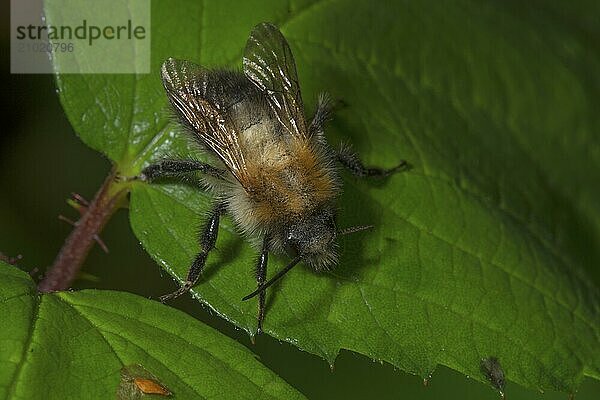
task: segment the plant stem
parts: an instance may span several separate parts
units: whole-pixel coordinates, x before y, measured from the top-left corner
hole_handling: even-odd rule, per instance
[[[125,188],[115,182],[115,171],[112,170],[79,220],[75,224],[74,228],[66,239],[56,258],[43,279],[38,285],[38,291],[45,292],[59,291],[69,288],[75,279],[93,244],[104,226],[116,210],[124,196],[127,192]]]

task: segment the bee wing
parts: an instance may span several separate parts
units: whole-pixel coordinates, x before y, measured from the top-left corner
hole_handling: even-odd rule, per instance
[[[220,111],[220,106],[205,99],[208,82],[209,71],[192,62],[169,58],[163,64],[161,70],[162,81],[170,102],[184,120],[185,123],[191,127],[199,140],[219,157],[238,181],[244,186],[246,171],[244,157],[238,142],[238,133],[231,122],[225,117],[225,113]]]
[[[254,28],[246,44],[243,60],[243,66],[246,77],[265,94],[274,113],[287,132],[295,137],[304,138],[308,137],[299,83],[294,59],[290,48],[286,40],[277,27],[269,23],[261,23]]]

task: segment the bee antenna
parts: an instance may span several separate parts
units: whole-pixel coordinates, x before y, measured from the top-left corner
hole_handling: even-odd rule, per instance
[[[246,296],[242,298],[242,302],[250,299],[262,292],[281,278],[303,259],[301,255],[299,255],[290,262],[286,267],[281,270],[268,281],[260,286],[253,292]]]
[[[372,225],[367,225],[363,226],[355,226],[343,229],[337,232],[337,235],[340,236],[346,235],[362,231],[367,230],[374,228],[374,226]]]

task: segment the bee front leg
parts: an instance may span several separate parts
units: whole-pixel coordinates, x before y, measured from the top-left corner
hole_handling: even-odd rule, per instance
[[[131,179],[135,179],[151,182],[159,178],[179,176],[193,172],[201,172],[213,176],[221,178],[224,176],[225,172],[206,163],[195,160],[179,160],[165,159],[152,164],[144,168],[139,175]]]
[[[210,217],[205,226],[201,238],[201,250],[196,256],[187,274],[186,280],[182,287],[173,293],[166,295],[160,297],[161,302],[176,298],[188,292],[197,282],[206,262],[209,252],[214,249],[218,233],[220,217],[225,211],[225,206],[222,204],[218,204],[211,213]]]
[[[256,275],[257,287],[259,287],[265,283],[267,274],[268,250],[269,250],[268,245],[269,242],[266,236],[263,242],[263,247],[256,266]],[[259,293],[258,312],[258,320],[257,335],[262,334],[262,325],[264,320],[265,314],[265,304],[266,294],[264,290]]]
[[[349,146],[343,146],[337,153],[337,160],[354,175],[360,177],[385,177],[398,172],[409,170],[411,166],[407,161],[403,160],[395,167],[388,169],[373,167],[365,167],[357,154],[351,150]]]

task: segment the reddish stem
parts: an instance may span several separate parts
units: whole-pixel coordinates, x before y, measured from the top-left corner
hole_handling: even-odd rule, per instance
[[[116,210],[122,197],[127,192],[123,189],[116,191],[113,185],[115,181],[115,175],[114,170],[105,180],[103,184],[65,241],[54,262],[47,272],[44,278],[38,285],[38,290],[43,293],[68,289],[76,277],[87,255],[104,226]]]

